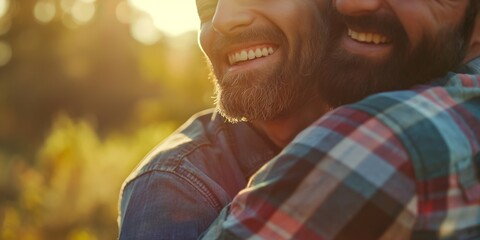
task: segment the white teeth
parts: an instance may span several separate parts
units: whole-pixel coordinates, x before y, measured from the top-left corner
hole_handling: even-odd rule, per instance
[[[255,57],[258,58],[263,56],[262,51],[263,50],[257,49],[256,49],[255,53]]]
[[[348,29],[348,35],[353,39],[360,42],[367,43],[383,44],[389,42],[387,37],[383,35],[374,33],[361,33]]]
[[[269,50],[268,52],[267,48],[263,48],[262,51],[262,56],[266,57],[267,56],[269,55]]]
[[[376,45],[377,44],[381,43],[382,37],[379,35],[374,35],[373,37],[373,41]]]
[[[247,50],[242,50],[233,54],[229,55],[228,58],[231,65],[236,64],[236,63],[263,57],[266,57],[273,54],[275,52],[273,48],[274,47],[262,47],[264,48],[259,48]]]
[[[366,34],[362,33],[359,33],[359,35],[358,40],[362,42],[366,42]]]
[[[256,58],[255,53],[253,50],[250,50],[248,53],[248,59],[251,60]]]
[[[366,36],[365,40],[368,42],[372,42],[373,38],[373,34],[369,33],[370,34],[366,34]]]
[[[248,59],[248,55],[246,51],[244,49],[240,54],[240,58],[239,58],[235,60],[244,61]]]

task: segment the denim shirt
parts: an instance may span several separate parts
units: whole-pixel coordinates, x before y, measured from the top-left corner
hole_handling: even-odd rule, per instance
[[[196,239],[213,221],[224,206],[228,204],[237,193],[245,187],[250,176],[278,152],[272,143],[261,137],[248,123],[229,123],[222,117],[211,110],[207,110],[194,116],[178,130],[152,151],[129,176],[126,180],[121,190],[119,223],[120,233],[119,239]]]

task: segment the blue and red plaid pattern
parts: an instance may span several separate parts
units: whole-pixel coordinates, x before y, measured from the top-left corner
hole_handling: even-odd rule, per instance
[[[453,73],[429,85],[423,85],[410,90],[377,94],[351,105],[341,107],[324,116],[304,131],[279,155],[268,163],[253,176],[247,188],[239,193],[229,207],[225,209],[206,234],[205,239],[219,238],[230,239],[442,239],[480,239],[480,58],[467,65],[469,72],[464,74]]]

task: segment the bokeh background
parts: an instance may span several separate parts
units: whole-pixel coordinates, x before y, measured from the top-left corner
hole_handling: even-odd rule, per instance
[[[117,221],[117,201],[122,182],[143,156],[195,112],[212,106],[213,87],[208,78],[208,72],[203,55],[197,45],[195,1],[189,0],[0,0],[0,239],[114,239],[118,237]]]

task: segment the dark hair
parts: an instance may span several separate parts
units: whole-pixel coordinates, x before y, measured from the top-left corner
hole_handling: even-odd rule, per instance
[[[480,4],[479,6],[479,1],[477,0],[470,0],[470,5],[471,3],[470,7],[471,7],[476,11],[480,10],[479,8]]]

